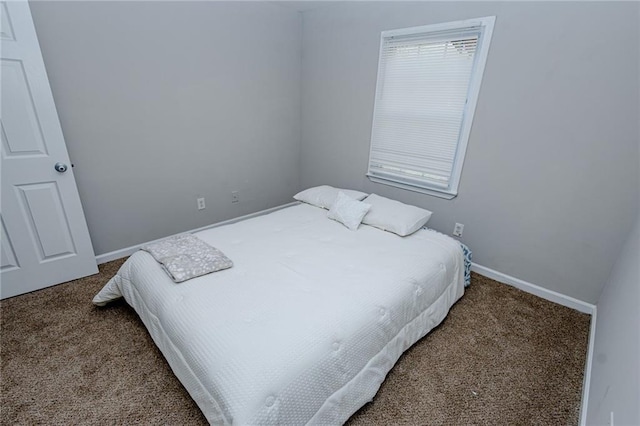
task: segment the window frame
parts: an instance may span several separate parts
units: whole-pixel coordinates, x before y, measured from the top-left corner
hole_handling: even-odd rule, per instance
[[[458,189],[472,125],[494,27],[496,16],[491,16],[485,17],[384,31],[381,32],[375,95],[370,144],[369,160],[367,167],[367,176],[370,181],[448,199],[452,199],[458,195]],[[375,175],[371,172],[371,164],[373,149],[373,139],[376,126],[376,115],[379,92],[383,86],[384,74],[381,70],[385,41],[388,37],[444,31],[469,28],[472,27],[479,27],[478,47],[476,51],[467,94],[467,101],[463,110],[457,145],[448,186],[446,188],[432,185],[427,182],[420,182],[413,184]]]

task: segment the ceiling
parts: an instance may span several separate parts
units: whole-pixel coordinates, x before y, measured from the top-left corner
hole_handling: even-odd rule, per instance
[[[341,3],[340,1],[324,0],[290,0],[285,0],[281,1],[270,1],[275,4],[302,12],[320,7],[327,6],[333,4]]]

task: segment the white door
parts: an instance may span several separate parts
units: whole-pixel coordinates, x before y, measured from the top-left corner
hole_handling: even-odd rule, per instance
[[[0,298],[10,297],[95,273],[97,269],[95,258],[77,189],[27,1],[0,1],[1,24],[0,29],[1,48],[0,89],[1,184],[0,221],[1,241]]]

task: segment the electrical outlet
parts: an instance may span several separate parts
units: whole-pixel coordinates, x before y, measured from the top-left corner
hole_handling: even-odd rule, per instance
[[[239,192],[237,191],[232,191],[231,194],[231,199],[232,203],[238,203],[239,201]]]
[[[453,231],[453,235],[459,237],[461,237],[463,233],[464,225],[460,223],[456,223]]]
[[[202,210],[206,208],[205,202],[205,198],[197,198],[197,206],[198,210]]]

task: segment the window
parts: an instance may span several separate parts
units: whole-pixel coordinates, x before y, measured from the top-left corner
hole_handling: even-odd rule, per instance
[[[369,163],[367,176],[373,181],[451,199],[456,196],[469,134],[493,28],[495,16],[476,19],[382,32]]]

